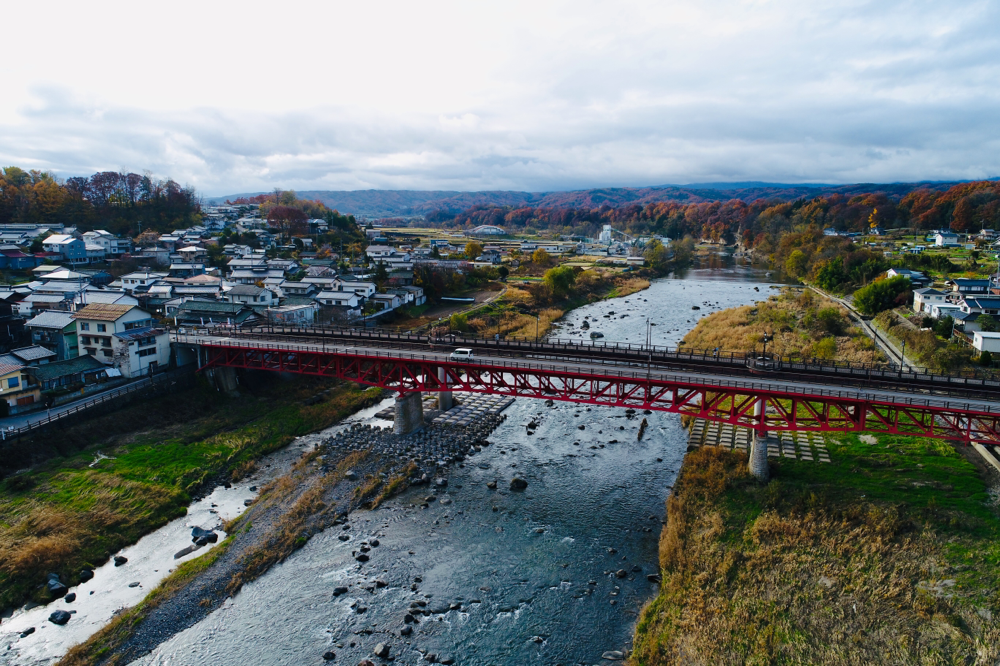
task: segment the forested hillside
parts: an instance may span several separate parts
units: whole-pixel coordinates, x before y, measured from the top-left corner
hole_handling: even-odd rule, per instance
[[[73,177],[62,182],[47,172],[23,170],[17,167],[6,167],[0,174],[0,223],[24,223],[44,226],[62,224],[76,226],[83,231],[100,228],[115,234],[135,236],[140,229],[164,232],[197,224],[201,220],[199,204],[194,189],[182,187],[173,180],[156,180],[149,176],[132,173],[100,172],[89,177]]]
[[[638,188],[622,187],[553,192],[485,191],[462,192],[454,191],[376,190],[342,191],[299,191],[300,196],[318,201],[344,213],[367,217],[400,217],[425,215],[432,212],[456,214],[474,207],[548,208],[579,208],[590,209],[602,206],[620,207],[635,204],[641,205],[670,201],[685,203],[725,202],[736,199],[749,203],[760,199],[783,201],[839,194],[848,197],[873,193],[882,193],[891,197],[901,197],[917,189],[944,191],[956,183],[908,183],[884,184],[817,185],[742,182],[738,183],[708,183],[682,186],[670,185]],[[214,198],[218,201],[254,194]]]

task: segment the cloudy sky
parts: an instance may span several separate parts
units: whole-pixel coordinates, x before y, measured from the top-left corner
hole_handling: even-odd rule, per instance
[[[144,3],[56,1],[5,6],[5,52],[0,110],[0,164],[52,170],[63,176],[122,169],[166,175],[210,195],[273,189],[512,189],[533,191],[716,181],[851,182],[968,179],[1000,176],[1000,2],[713,1],[707,0],[524,2],[261,1]]]

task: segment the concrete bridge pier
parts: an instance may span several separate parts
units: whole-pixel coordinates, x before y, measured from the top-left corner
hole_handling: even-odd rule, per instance
[[[238,388],[238,381],[236,371],[233,367],[216,367],[205,370],[211,384],[218,390],[224,393],[233,394],[237,392]]]
[[[755,417],[757,417],[760,427],[754,430],[754,435],[750,455],[748,467],[751,474],[759,481],[763,483],[767,483],[770,477],[767,453],[767,436],[763,426],[765,422],[764,417],[764,400],[758,400],[755,404]]]
[[[438,408],[443,412],[450,410],[454,406],[453,395],[453,391],[438,391]],[[445,385],[446,379],[446,373],[444,368],[438,368],[438,379],[442,385]]]
[[[393,430],[394,434],[404,435],[421,429],[424,425],[421,393],[417,391],[398,394],[395,402],[395,410]]]

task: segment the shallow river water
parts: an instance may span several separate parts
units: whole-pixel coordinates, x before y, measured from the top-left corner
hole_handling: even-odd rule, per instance
[[[653,412],[643,440],[636,441],[642,412],[630,419],[619,409],[519,399],[504,412],[509,418],[490,436],[491,446],[448,471],[448,488],[421,507],[433,492],[426,487],[411,489],[376,510],[355,512],[348,531],[327,530],[201,621],[134,664],[319,664],[327,650],[336,654],[332,663],[355,664],[371,655],[377,643],[389,645],[396,664],[421,664],[426,653],[461,664],[597,664],[606,650],[628,650],[639,610],[657,591],[645,576],[657,572],[657,543],[666,499],[686,451],[686,436],[677,416]],[[659,280],[646,291],[581,308],[569,314],[554,335],[588,339],[590,331],[602,331],[605,342],[644,343],[648,316],[654,344],[675,346],[701,315],[762,299],[773,293],[750,269],[691,271],[682,279]],[[417,600],[436,612],[414,624],[411,636],[400,636],[408,608]],[[374,538],[381,543],[361,565],[352,556],[360,541]],[[515,472],[529,482],[525,492],[509,491],[508,484]],[[539,425],[530,436],[524,426],[534,419]],[[588,332],[578,329],[585,316],[592,324]],[[67,628],[51,625],[44,630],[53,635]],[[352,419],[376,423],[368,412]],[[332,596],[338,586],[348,587],[348,594]],[[497,490],[487,488],[488,481],[498,481]],[[371,585],[378,578],[386,587]]]

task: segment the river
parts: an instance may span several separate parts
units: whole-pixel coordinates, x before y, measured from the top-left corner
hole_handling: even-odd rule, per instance
[[[422,507],[432,493],[427,487],[411,489],[373,511],[359,511],[351,516],[351,540],[341,542],[335,529],[315,536],[307,545],[236,595],[199,623],[178,634],[135,663],[144,665],[321,663],[324,652],[336,653],[332,663],[355,664],[371,656],[376,643],[388,644],[397,664],[422,664],[425,653],[461,664],[595,664],[606,650],[628,650],[638,612],[657,590],[645,577],[658,569],[657,545],[666,498],[686,451],[686,435],[677,416],[652,412],[644,438],[636,441],[642,413],[630,418],[619,409],[517,399],[481,454],[450,470],[448,488]],[[762,299],[770,293],[759,272],[739,267],[688,271],[683,279],[660,279],[644,292],[587,306],[567,314],[554,336],[588,339],[590,331],[602,331],[605,342],[645,342],[648,318],[654,344],[674,346],[702,315]],[[409,607],[416,601],[437,612],[418,619],[410,636],[400,636]],[[379,539],[366,564],[357,563],[351,555],[361,540]],[[515,471],[529,483],[524,493],[507,490]],[[368,411],[351,419],[379,424]],[[67,628],[50,625],[42,633],[56,634]],[[348,587],[348,594],[332,596],[338,586]],[[531,435],[524,427],[533,420],[538,424]],[[579,329],[585,317],[591,323],[589,331]],[[488,481],[498,481],[497,490],[487,488]]]

